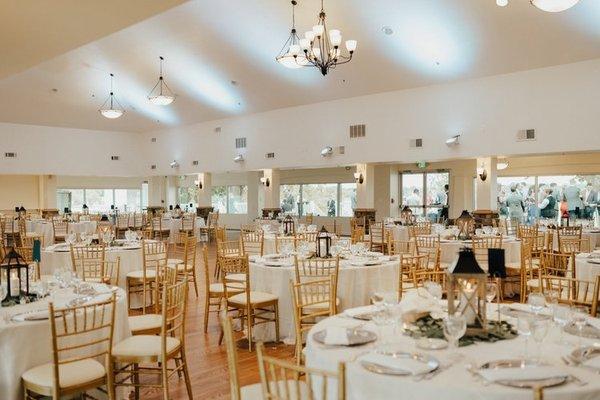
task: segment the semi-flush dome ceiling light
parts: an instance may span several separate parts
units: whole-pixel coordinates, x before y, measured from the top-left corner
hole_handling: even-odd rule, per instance
[[[530,0],[532,5],[533,5],[539,9],[548,12],[561,12],[566,10],[576,5],[580,0]]]
[[[160,73],[159,78],[157,82],[153,88],[148,96],[149,101],[153,104],[163,106],[171,104],[175,100],[175,95],[168,86],[165,81],[163,77],[163,64],[164,58],[161,56],[159,56],[160,62]]]
[[[109,119],[115,119],[121,117],[124,113],[123,108],[117,100],[114,94],[113,87],[113,80],[114,76],[111,72],[110,77],[110,84],[111,88],[109,94],[109,96],[102,105],[99,110],[102,116]]]
[[[297,4],[296,0],[291,0],[292,8],[292,26],[290,34],[275,60],[287,68],[295,69],[300,68],[308,64],[308,61],[302,53],[301,55],[301,48],[299,42],[300,40],[297,34],[295,23],[295,7]]]
[[[505,158],[498,158],[496,165],[497,170],[503,170],[509,167],[509,161]]]

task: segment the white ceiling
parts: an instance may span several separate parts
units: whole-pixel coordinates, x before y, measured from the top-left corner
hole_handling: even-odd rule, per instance
[[[359,41],[355,59],[324,77],[315,69],[288,70],[273,60],[287,37],[291,18],[290,3],[283,0],[196,0],[187,2],[136,24],[0,80],[0,121],[18,123],[120,131],[142,132],[280,108],[386,91],[397,90],[574,62],[600,57],[600,0],[583,0],[571,10],[557,14],[545,13],[529,5],[528,0],[512,0],[507,8],[497,7],[493,0],[325,0],[329,28],[339,28],[346,39],[353,38]],[[166,57],[166,81],[179,96],[169,108],[150,105],[145,98],[157,79],[158,55]],[[96,112],[108,94],[108,72],[116,74],[116,96],[127,109],[126,115],[117,120],[106,120]],[[296,19],[299,31],[303,32],[315,23],[319,0],[299,0]],[[380,29],[385,25],[395,30],[392,36],[385,36]]]

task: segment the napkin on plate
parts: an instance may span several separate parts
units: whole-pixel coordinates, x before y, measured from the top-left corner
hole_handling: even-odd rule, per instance
[[[376,307],[371,305],[369,306],[365,306],[348,309],[344,311],[345,316],[353,317],[369,313],[376,311]]]
[[[535,380],[540,380],[567,376],[568,374],[559,368],[551,366],[528,366],[521,368],[516,367],[514,368],[508,368],[486,369],[480,370],[479,373],[486,381],[491,382],[510,380],[516,381]]]
[[[404,371],[413,375],[418,375],[429,372],[431,371],[431,367],[427,364],[421,361],[412,358],[404,357],[394,357],[390,355],[386,355],[377,353],[369,353],[359,358],[363,361],[378,365],[387,368],[395,370]]]
[[[347,332],[347,328],[343,327],[335,326],[325,328],[324,344],[329,345],[349,345],[350,343]]]

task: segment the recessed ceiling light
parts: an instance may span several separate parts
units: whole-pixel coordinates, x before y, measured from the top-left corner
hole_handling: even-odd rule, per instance
[[[57,88],[52,88],[51,91],[55,93],[59,91],[58,90]]]
[[[499,6],[504,7],[508,5],[508,0],[496,0],[496,4]]]
[[[236,86],[238,85],[238,82],[236,80],[232,80],[230,81],[231,85]]]
[[[388,26],[383,26],[381,30],[386,35],[392,35],[394,32],[392,28]]]

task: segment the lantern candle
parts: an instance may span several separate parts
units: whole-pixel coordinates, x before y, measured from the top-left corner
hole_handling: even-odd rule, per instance
[[[459,309],[462,315],[464,315],[467,325],[474,325],[476,318],[476,314],[470,305],[472,301],[473,296],[477,296],[475,290],[470,282],[467,282],[461,294]],[[477,304],[477,301],[474,302]]]
[[[10,296],[13,297],[19,297],[21,288],[20,287],[20,283],[19,279],[16,274],[12,273],[10,279]]]

